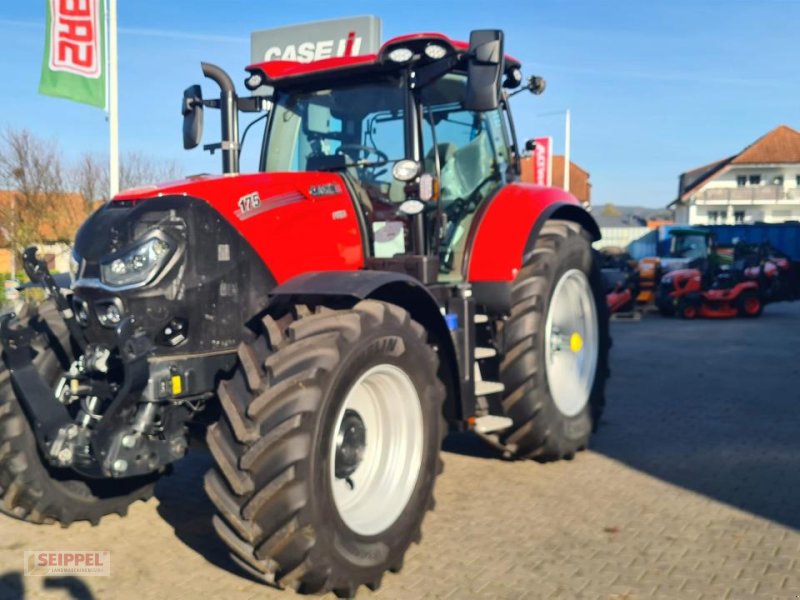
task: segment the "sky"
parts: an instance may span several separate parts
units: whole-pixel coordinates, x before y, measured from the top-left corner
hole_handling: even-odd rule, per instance
[[[118,0],[119,45],[120,150],[144,153],[157,160],[175,160],[185,174],[220,171],[219,157],[182,149],[180,102],[183,89],[193,83],[203,83],[199,61],[213,62],[226,69],[243,92],[244,67],[250,60],[250,31],[329,18],[373,13],[383,21],[383,39],[410,32],[439,31],[457,39],[468,39],[471,28],[500,28],[506,33],[506,52],[521,60],[525,74],[543,75],[548,85],[543,96],[517,95],[512,102],[519,138],[553,135],[557,153],[564,151],[564,109],[572,111],[572,160],[591,173],[592,202],[665,207],[676,196],[679,173],[735,153],[781,123],[800,129],[800,53],[797,30],[800,19],[800,1],[740,0],[569,1],[565,0],[443,1],[347,2],[228,0]],[[0,18],[2,93],[0,97],[0,128],[25,128],[59,146],[70,161],[87,152],[106,153],[108,129],[103,110],[37,94],[44,44],[45,0],[1,3]],[[205,143],[218,141],[218,121],[207,115]],[[205,96],[212,97],[213,83],[204,83]],[[244,151],[255,152],[255,136]]]

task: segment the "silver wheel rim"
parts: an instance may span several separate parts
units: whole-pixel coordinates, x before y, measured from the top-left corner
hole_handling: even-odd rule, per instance
[[[556,285],[550,300],[545,327],[545,357],[547,380],[551,396],[559,411],[567,417],[575,416],[582,411],[588,402],[594,382],[599,346],[599,336],[597,312],[589,280],[582,270],[572,269],[564,273]]]
[[[361,375],[348,392],[335,422],[329,454],[330,472],[333,499],[341,519],[355,533],[366,536],[375,535],[389,528],[403,512],[416,485],[422,461],[423,447],[423,418],[419,395],[410,377],[401,368],[387,364],[381,364],[371,368]]]

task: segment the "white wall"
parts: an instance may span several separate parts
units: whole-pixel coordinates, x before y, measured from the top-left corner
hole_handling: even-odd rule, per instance
[[[744,223],[764,222],[771,223],[778,223],[790,220],[800,220],[800,191],[797,184],[797,178],[800,173],[800,164],[789,164],[785,165],[734,165],[705,184],[694,193],[687,209],[676,211],[676,222],[695,225],[730,224],[736,223],[735,213],[744,212]],[[761,175],[761,183],[757,186],[750,186],[749,181],[744,188],[737,185],[737,176]],[[779,175],[783,176],[783,187],[775,187],[774,178]],[[735,190],[743,190],[739,193],[725,192],[714,194],[712,190]],[[745,191],[752,187],[764,188],[758,191]],[[713,218],[713,213],[717,213],[717,219]],[[707,190],[710,194],[704,195]]]
[[[602,239],[594,243],[595,248],[600,248],[612,246],[624,248],[631,242],[640,238],[653,230],[647,227],[605,227],[601,229]]]

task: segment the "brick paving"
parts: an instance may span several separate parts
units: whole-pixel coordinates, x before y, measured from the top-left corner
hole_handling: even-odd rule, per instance
[[[570,462],[546,465],[498,460],[471,437],[453,437],[446,442],[445,471],[437,484],[437,509],[425,519],[422,545],[411,547],[402,573],[387,575],[378,594],[361,589],[358,598],[595,598],[623,600],[646,598],[695,599],[800,598],[800,364],[796,358],[800,340],[800,304],[769,306],[761,320],[693,323],[649,317],[638,323],[614,323],[613,377],[609,384],[607,414],[591,449]],[[199,482],[210,461],[202,450],[181,462],[173,476],[159,483],[156,499],[133,506],[127,518],[109,517],[97,529],[81,523],[69,529],[32,526],[5,518],[0,519],[0,598],[242,599],[297,598],[293,592],[279,592],[239,576],[210,527],[211,509]],[[111,578],[24,578],[21,573],[24,549],[112,550]]]

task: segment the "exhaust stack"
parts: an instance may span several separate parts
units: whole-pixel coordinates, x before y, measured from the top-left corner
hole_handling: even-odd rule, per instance
[[[239,173],[239,144],[237,96],[235,87],[229,75],[221,68],[215,65],[203,62],[201,65],[204,76],[214,81],[220,88],[221,136],[220,146],[222,157],[222,167],[223,173]]]

